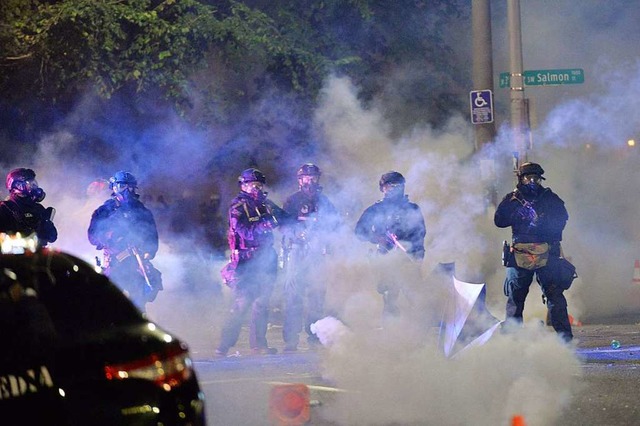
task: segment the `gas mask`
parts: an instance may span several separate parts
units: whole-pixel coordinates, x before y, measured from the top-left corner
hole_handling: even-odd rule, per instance
[[[262,182],[256,181],[246,182],[241,185],[241,190],[247,194],[253,199],[257,201],[262,202],[266,200],[267,196],[267,192],[263,192],[264,185]]]
[[[541,176],[534,174],[528,174],[521,177],[519,186],[521,191],[526,195],[536,195],[539,191],[541,187]]]
[[[46,196],[45,191],[40,187],[35,179],[28,179],[28,180],[20,182],[15,183],[13,191],[16,195],[24,200],[33,201],[31,202],[38,203],[43,201]]]
[[[404,184],[396,183],[387,183],[382,186],[382,191],[384,195],[384,199],[391,200],[398,200],[404,198]]]
[[[298,178],[299,187],[301,192],[309,196],[312,196],[322,191],[322,186],[319,185],[319,176],[309,175],[303,175]]]
[[[126,183],[117,182],[112,187],[114,195],[119,202],[123,204],[127,204],[133,200],[138,198],[138,194],[135,192],[136,188],[135,186],[132,186]]]

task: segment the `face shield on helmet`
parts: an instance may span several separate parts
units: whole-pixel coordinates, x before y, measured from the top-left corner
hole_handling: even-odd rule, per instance
[[[527,162],[521,165],[518,170],[518,178],[519,180],[518,185],[521,190],[526,193],[536,193],[541,187],[542,180],[546,179],[542,175],[544,174],[544,170],[539,164]]]
[[[303,164],[298,170],[297,173],[298,182],[300,191],[308,195],[313,195],[322,191],[322,187],[320,186],[319,181],[321,174],[319,167],[312,163]]]
[[[32,169],[20,168],[12,170],[7,176],[6,181],[6,186],[12,195],[16,196],[22,199],[29,200],[37,203],[43,201],[46,195],[45,191],[39,187],[37,180],[35,179],[36,175]]]
[[[251,182],[243,183],[241,186],[241,190],[249,195],[256,200],[260,200],[264,198],[265,194],[263,190],[264,188],[264,184],[258,181],[253,181]]]
[[[251,168],[243,171],[238,178],[241,191],[247,194],[252,198],[259,201],[266,199],[267,193],[263,191],[266,180],[265,175],[258,169]]]
[[[123,203],[126,203],[135,198],[138,198],[137,189],[137,179],[129,172],[120,171],[113,176],[109,180],[113,194],[117,200]]]

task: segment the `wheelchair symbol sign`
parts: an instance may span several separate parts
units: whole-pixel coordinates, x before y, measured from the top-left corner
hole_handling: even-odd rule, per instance
[[[493,123],[493,107],[492,90],[479,90],[477,91],[470,91],[471,120],[473,124]]]

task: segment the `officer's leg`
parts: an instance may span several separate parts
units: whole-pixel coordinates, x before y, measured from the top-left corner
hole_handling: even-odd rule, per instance
[[[145,309],[146,299],[144,293],[144,287],[145,283],[141,275],[137,269],[137,264],[128,261],[133,258],[128,258],[121,262],[114,261],[114,263],[109,267],[108,274],[110,280],[120,287],[137,308],[144,313]]]
[[[287,348],[291,350],[296,349],[299,341],[299,334],[302,330],[303,304],[303,299],[301,294],[302,284],[298,276],[293,282],[285,282],[284,290],[285,306],[285,311],[283,327],[283,339]]]
[[[326,291],[325,281],[320,277],[310,277],[309,281],[309,287],[307,290],[307,313],[305,321],[305,330],[308,336],[308,342],[313,343],[319,343],[317,336],[311,332],[310,325],[324,317],[324,303]]]
[[[260,273],[257,277],[255,293],[256,296],[252,304],[252,309],[250,329],[250,347],[254,349],[268,348],[266,336],[268,324],[269,306],[271,294],[274,286],[275,278],[275,274],[265,273]]]
[[[386,289],[382,294],[384,303],[383,312],[383,316],[388,317],[394,317],[399,315],[399,309],[397,303],[399,296],[400,291],[398,285],[394,284],[389,284]]]
[[[573,337],[571,325],[569,321],[567,307],[567,302],[562,289],[559,288],[551,282],[545,279],[545,275],[539,274],[538,277],[543,293],[547,300],[547,306],[550,318],[551,325],[561,338],[567,342],[571,341]]]
[[[525,302],[533,277],[533,271],[528,270],[516,267],[508,267],[506,271],[506,276],[504,286],[504,293],[507,297],[506,310],[506,320],[512,319],[518,322],[522,322]]]
[[[230,348],[236,344],[241,331],[243,320],[252,302],[253,298],[245,280],[239,280],[234,291],[234,301],[232,306],[226,317],[225,322],[222,329],[220,342],[217,351],[221,355],[226,354]]]

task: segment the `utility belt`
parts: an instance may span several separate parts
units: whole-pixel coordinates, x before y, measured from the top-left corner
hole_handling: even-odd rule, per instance
[[[258,249],[257,247],[251,247],[249,248],[241,249],[237,249],[232,251],[231,256],[232,259],[243,260],[248,260],[256,256]]]
[[[533,242],[529,243],[515,242],[510,245],[504,240],[503,247],[502,262],[504,266],[511,267],[518,267],[529,270],[535,270],[546,266],[550,256],[561,257],[561,246],[559,241],[551,242]]]
[[[109,265],[116,261],[119,263],[132,256],[133,255],[129,249],[125,249],[117,253],[113,253],[105,251],[103,257],[103,266],[105,269],[109,267]]]

